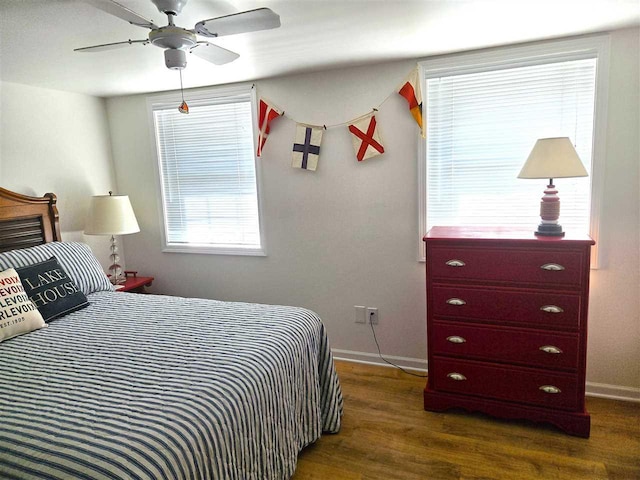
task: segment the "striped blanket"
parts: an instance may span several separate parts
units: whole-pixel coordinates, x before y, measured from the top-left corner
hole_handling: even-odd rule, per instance
[[[51,322],[46,328],[0,343],[0,478],[33,479],[120,479],[169,480],[220,479],[257,480],[289,478],[294,473],[298,452],[325,432],[339,431],[343,400],[323,324],[313,312],[300,308],[109,292],[89,294],[90,307]]]

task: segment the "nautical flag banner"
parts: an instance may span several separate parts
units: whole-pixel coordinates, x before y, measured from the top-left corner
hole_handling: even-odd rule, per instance
[[[259,130],[258,141],[257,156],[261,157],[264,146],[270,130],[270,123],[276,118],[284,114],[261,98],[260,100],[258,110],[258,122]]]
[[[299,124],[297,126],[293,148],[292,163],[292,167],[316,171],[320,152],[320,148],[323,132],[323,128],[317,128]]]
[[[384,149],[377,124],[377,122],[374,114],[370,114],[348,126],[348,128],[352,135],[353,144],[358,162],[380,154],[384,153]]]
[[[405,98],[409,105],[410,111],[416,122],[420,128],[422,137],[425,138],[426,136],[422,114],[422,97],[418,71],[417,66],[409,75],[400,87],[398,93]]]

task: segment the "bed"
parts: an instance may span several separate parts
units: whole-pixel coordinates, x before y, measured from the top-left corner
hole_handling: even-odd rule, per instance
[[[339,432],[343,401],[324,326],[316,314],[302,308],[115,292],[86,244],[61,241],[55,194],[39,198],[23,196],[0,188],[0,270],[24,267],[54,257],[86,297],[89,305],[50,321],[44,327],[0,342],[0,478],[29,479],[239,479],[287,479],[294,473],[298,452],[325,432]]]

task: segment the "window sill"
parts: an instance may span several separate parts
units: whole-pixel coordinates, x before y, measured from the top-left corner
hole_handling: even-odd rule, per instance
[[[164,247],[162,251],[168,253],[183,253],[198,254],[221,255],[252,256],[267,256],[266,251],[262,248],[249,247],[245,248],[239,247],[216,247],[201,245],[169,245]]]

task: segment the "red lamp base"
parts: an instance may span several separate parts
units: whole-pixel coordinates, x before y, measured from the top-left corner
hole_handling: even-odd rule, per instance
[[[540,214],[542,221],[539,225],[535,235],[540,236],[565,236],[561,226],[558,222],[560,210],[560,200],[557,194],[558,193],[553,183],[553,179],[550,179],[541,201],[540,208]]]

